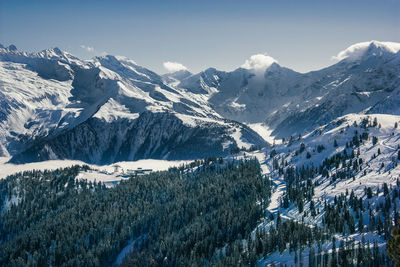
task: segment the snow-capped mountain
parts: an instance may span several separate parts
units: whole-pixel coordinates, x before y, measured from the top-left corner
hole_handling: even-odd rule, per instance
[[[207,94],[211,105],[222,116],[245,123],[265,123],[269,128],[274,129],[273,135],[277,137],[287,137],[294,134],[303,134],[311,131],[316,127],[345,114],[354,113],[380,113],[399,114],[400,74],[400,43],[371,41],[354,45],[339,53],[335,59],[341,61],[327,68],[303,74],[280,66],[273,58],[266,68],[260,70],[249,64],[244,68],[239,68],[232,72],[222,72],[212,69],[189,77],[181,81],[178,86],[193,92]]]
[[[315,127],[326,123],[340,116],[351,113],[375,113],[400,114],[400,55],[399,50],[393,50],[384,43],[372,42],[359,45],[364,48],[362,53],[357,52],[357,57],[351,54],[338,63],[328,68],[318,71],[305,74],[305,79],[313,80],[312,84],[304,90],[303,101],[296,103],[290,103],[267,118],[267,123],[274,126],[274,134],[281,136],[286,136],[296,133],[303,133],[311,131]]]
[[[0,49],[1,112],[0,123],[1,134],[0,138],[3,154],[17,155],[11,161],[18,162],[43,160],[53,158],[81,159],[93,163],[109,163],[117,159],[124,160],[152,157],[159,158],[193,158],[212,154],[225,155],[233,148],[265,145],[265,141],[245,125],[226,120],[213,110],[202,97],[166,85],[162,77],[151,71],[139,66],[133,61],[123,57],[105,56],[83,61],[57,48],[31,54],[19,51],[13,46]]]
[[[220,85],[219,81],[225,77],[226,73],[222,71],[219,71],[214,68],[209,68],[199,73],[192,75],[180,81],[180,82],[177,86],[181,88],[185,88],[190,92],[197,94],[212,94],[216,92]]]
[[[317,127],[349,113],[373,113],[400,114],[400,44],[396,43],[371,41],[350,46],[335,57],[339,62],[324,69],[303,74],[281,66],[272,57],[262,54],[253,56],[239,68],[231,72],[219,71],[212,67],[196,74],[183,70],[161,76],[124,57],[108,55],[87,60],[81,60],[57,48],[49,49],[36,53],[19,52],[15,46],[0,49],[0,103],[0,154],[13,156],[13,162],[35,161],[56,158],[78,159],[93,163],[108,163],[118,160],[132,160],[142,158],[164,158],[185,159],[208,155],[225,155],[233,148],[265,145],[266,133],[258,126],[263,125],[271,130],[274,137],[279,138],[311,132]],[[245,124],[255,129],[257,133],[250,129]]]
[[[51,159],[68,159],[81,160],[66,162],[99,164],[114,169],[116,161],[126,166],[139,159],[196,159],[211,156],[226,156],[218,165],[255,156],[270,196],[262,205],[264,209],[248,236],[242,236],[228,249],[229,243],[221,243],[216,251],[219,257],[228,251],[252,252],[257,265],[280,264],[295,265],[316,256],[328,265],[329,257],[341,257],[345,250],[354,252],[351,262],[360,266],[366,265],[367,259],[357,259],[368,252],[375,261],[384,250],[391,230],[399,218],[400,192],[400,44],[395,43],[371,41],[350,46],[335,57],[338,63],[320,70],[302,74],[281,66],[271,56],[255,55],[231,73],[210,68],[196,74],[183,70],[161,76],[124,57],[108,55],[87,60],[81,60],[56,48],[30,54],[18,51],[15,46],[0,47],[0,157],[11,156],[11,163],[42,162],[29,164],[43,169],[54,163]],[[92,179],[113,186],[122,179],[119,172],[107,174],[94,170],[80,172],[76,179]],[[5,174],[28,169],[28,167],[8,163]],[[195,173],[205,166],[200,164],[196,167],[188,166],[188,173]],[[299,248],[291,238],[299,239],[305,230]],[[120,253],[125,258],[127,248],[133,244],[129,243]],[[5,202],[7,207],[16,198],[9,197]],[[143,162],[135,162],[136,166],[144,167]],[[305,227],[296,230],[299,223]],[[236,148],[246,148],[245,153]],[[271,140],[269,147],[265,140]]]
[[[168,84],[175,85],[179,84],[182,80],[192,75],[192,73],[187,70],[181,70],[170,73],[169,73],[162,75],[162,77],[165,83]]]

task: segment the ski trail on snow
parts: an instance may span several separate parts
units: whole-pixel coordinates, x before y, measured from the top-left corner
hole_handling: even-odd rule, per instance
[[[274,215],[276,215],[279,209],[280,203],[280,199],[284,193],[286,189],[286,184],[283,178],[280,178],[272,180],[273,186],[273,190],[272,194],[270,198],[270,202],[267,208],[268,212]],[[265,159],[265,154],[261,152],[259,152],[254,155],[260,163],[263,175],[267,175],[271,174],[271,167],[270,167]]]

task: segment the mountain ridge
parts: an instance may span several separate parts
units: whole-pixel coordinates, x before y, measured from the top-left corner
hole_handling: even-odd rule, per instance
[[[101,136],[101,131],[107,131],[112,127],[112,123],[123,124],[127,121],[132,122],[141,118],[146,118],[148,113],[164,114],[179,121],[186,142],[196,139],[199,131],[204,130],[204,135],[215,132],[211,144],[215,144],[215,148],[206,145],[210,154],[225,155],[242,144],[260,146],[266,145],[265,141],[243,124],[228,122],[217,113],[200,97],[190,96],[164,83],[161,76],[145,68],[139,66],[127,58],[111,56],[96,57],[90,60],[83,61],[63,53],[57,49],[50,49],[37,53],[29,54],[15,50],[1,49],[0,54],[1,65],[0,76],[4,90],[2,94],[2,115],[0,141],[10,154],[16,157],[11,161],[23,163],[19,159],[33,161],[54,158],[60,159],[78,157],[73,151],[65,151],[61,145],[56,149],[50,145],[63,136],[73,133],[89,120],[97,121],[104,126],[91,128],[96,131],[93,136]],[[194,158],[200,155],[204,156],[206,152],[190,153],[190,148],[180,149],[180,143],[176,140],[176,148],[173,143],[170,151],[161,153],[137,152],[144,158],[152,156],[162,158],[174,155],[174,151],[181,154],[169,157],[183,158],[190,154]],[[150,139],[145,150],[156,150],[160,143],[172,142],[172,136],[164,137],[148,128]],[[118,156],[112,154],[104,156],[86,155],[84,159],[93,163],[108,162],[105,158],[114,158]],[[96,146],[106,147],[109,139],[91,142],[89,137],[82,146],[90,146],[89,151],[96,151]],[[112,138],[117,138],[123,144],[126,140],[125,131],[120,132]],[[155,124],[149,124],[159,127],[163,121],[150,116]],[[135,156],[126,154],[126,158],[120,160],[139,158]],[[244,133],[247,137],[237,136],[236,131]],[[61,71],[54,72],[54,66],[59,66]],[[38,147],[41,151],[29,152]],[[104,151],[100,153],[119,153]],[[138,130],[141,125],[135,125]]]
[[[267,144],[260,136],[245,125],[262,124],[271,129],[274,138],[288,138],[293,135],[303,135],[341,116],[351,113],[367,114],[372,113],[400,114],[400,80],[400,46],[396,43],[372,41],[353,45],[339,53],[340,61],[326,68],[304,74],[279,65],[276,60],[264,55],[230,72],[210,68],[195,74],[184,70],[160,76],[156,73],[138,65],[126,57],[108,55],[81,60],[55,47],[35,53],[19,52],[13,44],[7,48],[0,48],[0,84],[4,90],[0,96],[2,107],[0,111],[0,141],[2,154],[15,156],[14,162],[24,162],[19,159],[42,160],[50,158],[50,153],[43,152],[46,145],[72,133],[88,120],[100,121],[106,125],[119,121],[135,121],[148,112],[155,113],[166,113],[180,120],[185,127],[185,131],[199,127],[205,127],[211,131],[214,126],[223,131],[221,136],[213,136],[220,141],[218,155],[224,155],[236,147],[262,146]],[[74,153],[58,149],[55,157],[75,159]],[[156,141],[150,143],[159,144],[161,137],[153,135]],[[124,143],[127,136],[119,136],[119,142]],[[85,159],[93,163],[94,158],[86,155]],[[142,153],[142,157],[152,157],[151,153]],[[157,158],[168,157],[166,152]],[[118,156],[109,154],[110,159]],[[43,156],[32,157],[35,153]],[[96,156],[99,161],[104,156]],[[139,159],[133,156],[129,159]],[[211,154],[216,152],[210,149]]]

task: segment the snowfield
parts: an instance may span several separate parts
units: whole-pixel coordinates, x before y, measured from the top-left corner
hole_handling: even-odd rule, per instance
[[[82,179],[86,179],[90,181],[104,182],[108,183],[122,180],[121,175],[129,169],[136,170],[139,168],[146,169],[151,169],[154,171],[159,171],[168,170],[168,168],[180,166],[180,165],[190,163],[190,161],[173,161],[149,159],[145,160],[118,162],[114,164],[98,166],[100,165],[88,164],[82,161],[70,160],[52,160],[34,163],[18,164],[7,163],[10,157],[0,157],[0,179],[3,179],[9,175],[24,171],[35,170],[51,170],[68,167],[75,165],[87,165],[94,171],[81,172],[77,178]],[[115,173],[115,165],[120,166],[119,171]]]

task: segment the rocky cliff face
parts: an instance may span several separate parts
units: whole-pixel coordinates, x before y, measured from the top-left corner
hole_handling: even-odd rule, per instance
[[[41,141],[31,147],[27,150],[14,156],[10,162],[19,163],[55,159],[78,159],[89,163],[108,164],[113,162],[135,160],[146,158],[161,159],[191,159],[207,157],[211,155],[220,156],[228,155],[232,149],[237,147],[237,143],[231,135],[234,128],[244,133],[243,138],[249,143],[261,146],[266,144],[260,137],[245,126],[238,123],[230,122],[223,123],[207,122],[194,127],[187,126],[182,121],[172,114],[166,113],[158,113],[144,112],[135,120],[121,119],[110,122],[96,118],[91,118],[77,126],[53,138]]]

